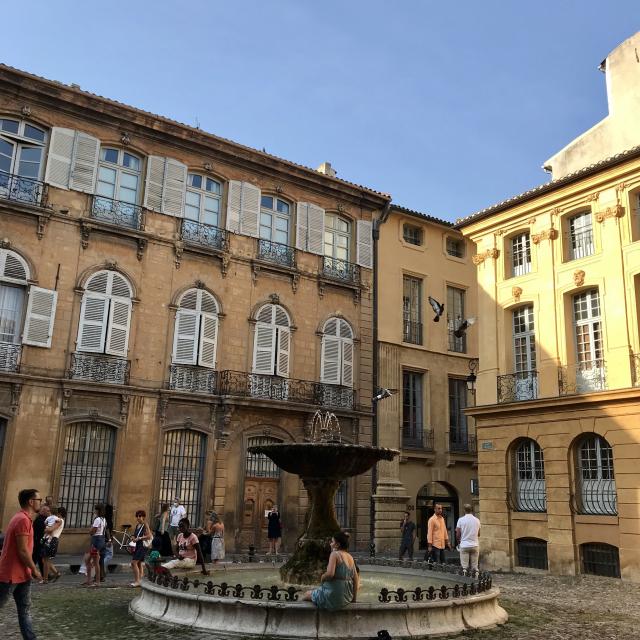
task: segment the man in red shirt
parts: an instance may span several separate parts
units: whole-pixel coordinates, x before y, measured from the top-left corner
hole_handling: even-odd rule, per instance
[[[37,490],[33,489],[26,489],[19,492],[18,498],[21,510],[13,516],[5,532],[4,544],[0,558],[0,608],[4,606],[12,592],[17,608],[19,624],[22,636],[26,640],[35,640],[36,636],[33,630],[30,612],[31,603],[30,588],[32,578],[41,579],[40,572],[32,560],[33,542],[33,535],[32,518],[39,512],[42,501]]]

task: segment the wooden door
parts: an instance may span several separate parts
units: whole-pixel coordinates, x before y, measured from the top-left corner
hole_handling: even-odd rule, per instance
[[[269,547],[267,535],[267,522],[266,514],[277,501],[279,483],[278,479],[266,478],[255,479],[251,478],[245,478],[241,534],[240,538],[242,551],[246,551],[250,545],[255,546],[257,552],[262,553],[268,551]]]

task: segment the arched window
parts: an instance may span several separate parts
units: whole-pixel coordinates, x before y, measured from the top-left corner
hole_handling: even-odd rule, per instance
[[[66,526],[72,528],[90,527],[92,520],[93,508],[95,504],[106,503],[110,493],[116,438],[116,429],[104,424],[93,422],[79,422],[67,425],[65,433],[65,440],[61,474],[58,504],[64,506],[67,510]]]
[[[585,543],[580,546],[583,573],[618,578],[620,578],[620,569],[619,550],[617,547],[604,543]]]
[[[0,254],[0,344],[18,344],[20,340],[26,300],[29,274],[28,266],[21,256],[12,251],[1,249]]]
[[[576,484],[577,504],[579,512],[584,514],[607,515],[617,515],[617,500],[612,448],[604,438],[596,435],[592,435],[582,439],[577,448],[577,465]]]
[[[256,316],[257,320],[255,330],[253,364],[253,373],[289,377],[290,341],[290,319],[288,314],[282,306],[273,304],[266,304],[260,308]]]
[[[248,450],[252,447],[257,446],[281,443],[281,440],[267,436],[255,436],[248,438],[245,465],[245,476],[251,478],[280,478],[280,469],[272,460],[262,453],[253,453]]]
[[[197,174],[189,173],[187,177],[187,185],[185,205],[185,218],[192,221],[218,227],[220,226],[220,216],[222,189],[221,183],[211,178]]]
[[[196,365],[215,369],[216,359],[218,324],[218,305],[213,295],[202,289],[190,289],[182,295],[176,317],[174,337],[173,358],[174,363]]]
[[[349,387],[353,387],[353,363],[354,357],[353,332],[348,322],[340,318],[332,317],[326,321],[323,328],[321,368],[321,379],[323,383],[339,385]]]
[[[516,547],[516,566],[547,570],[548,568],[547,542],[545,540],[528,537],[515,539]]]
[[[540,512],[546,512],[546,488],[543,453],[539,445],[533,439],[525,439],[515,448],[514,490],[514,506],[517,511]]]
[[[179,497],[187,512],[187,516],[194,526],[199,526],[202,521],[202,491],[206,458],[206,435],[193,430],[183,429],[179,429],[166,432],[163,439],[163,451],[159,495],[159,503],[171,503],[175,496]]]

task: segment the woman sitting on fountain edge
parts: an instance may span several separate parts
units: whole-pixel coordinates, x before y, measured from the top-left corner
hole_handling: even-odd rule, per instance
[[[351,602],[356,602],[357,593],[359,588],[359,575],[353,558],[347,551],[349,543],[349,534],[341,531],[333,536],[330,543],[331,551],[326,571],[322,574],[320,587],[306,592],[302,600],[312,601],[319,609],[336,610],[343,608]]]

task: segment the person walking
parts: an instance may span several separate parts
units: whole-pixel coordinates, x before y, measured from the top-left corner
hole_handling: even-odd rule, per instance
[[[30,591],[32,578],[41,580],[41,575],[32,557],[34,538],[32,519],[39,511],[42,503],[39,493],[36,489],[24,489],[19,492],[18,497],[20,509],[11,519],[5,532],[4,542],[0,559],[0,609],[4,606],[12,592],[17,609],[19,626],[23,639],[28,640],[35,640],[36,636],[34,631],[30,612],[31,604]]]
[[[129,585],[132,587],[139,587],[143,574],[143,565],[147,550],[147,546],[151,546],[152,534],[150,529],[145,521],[147,513],[143,510],[138,510],[135,514],[137,523],[132,540],[135,544],[131,564],[134,576],[134,581]]]
[[[85,556],[85,561],[87,572],[86,580],[82,584],[85,586],[95,587],[99,586],[101,579],[101,552],[104,552],[106,544],[105,538],[106,522],[104,515],[104,507],[101,503],[94,505],[94,519],[90,530],[91,544],[89,551]],[[91,580],[92,568],[94,572],[94,581]]]
[[[480,521],[473,513],[472,505],[466,503],[464,506],[465,515],[458,519],[456,530],[456,539],[459,546],[460,554],[460,561],[465,575],[469,574],[474,575],[478,572],[479,550]]]
[[[445,563],[445,555],[444,551],[445,547],[450,550],[452,548],[449,540],[446,522],[443,516],[443,508],[441,504],[436,504],[434,508],[434,513],[428,521],[427,534],[427,553],[424,559],[443,564]]]
[[[45,532],[47,518],[51,516],[50,506],[43,502],[37,515],[33,522],[33,529],[34,539],[32,559],[38,565],[40,573],[43,574],[42,544]]]
[[[162,503],[160,508],[160,512],[154,517],[154,536],[160,539],[158,550],[163,557],[168,557],[173,554],[171,538],[169,534],[170,515],[169,504],[167,503]]]
[[[206,568],[198,540],[196,534],[190,530],[190,523],[187,518],[183,518],[178,525],[179,531],[176,541],[176,556],[174,559],[162,564],[163,568],[168,571],[176,568],[181,569],[193,569],[197,563],[201,564],[203,576],[210,574]]]
[[[278,553],[282,535],[282,525],[280,515],[276,505],[273,506],[267,517],[268,519],[268,538],[270,545],[270,549],[269,553],[277,555]]]
[[[170,510],[169,529],[169,533],[172,544],[176,542],[175,541],[179,532],[179,524],[181,520],[187,517],[187,513],[185,508],[181,503],[179,497],[176,496]]]
[[[44,539],[42,546],[42,557],[44,570],[42,574],[42,579],[40,582],[45,584],[50,581],[55,581],[60,578],[60,573],[55,566],[53,562],[57,553],[60,537],[63,531],[66,518],[66,510],[63,506],[56,510],[57,513],[47,518]],[[50,580],[50,573],[53,573],[53,578]]]
[[[401,539],[399,553],[399,559],[403,560],[405,553],[408,553],[409,560],[413,560],[414,545],[416,537],[416,527],[415,523],[411,521],[411,515],[407,510],[400,524],[401,535]]]
[[[214,564],[225,558],[224,529],[224,525],[218,515],[214,511],[211,515],[212,526],[211,531],[211,559]]]

